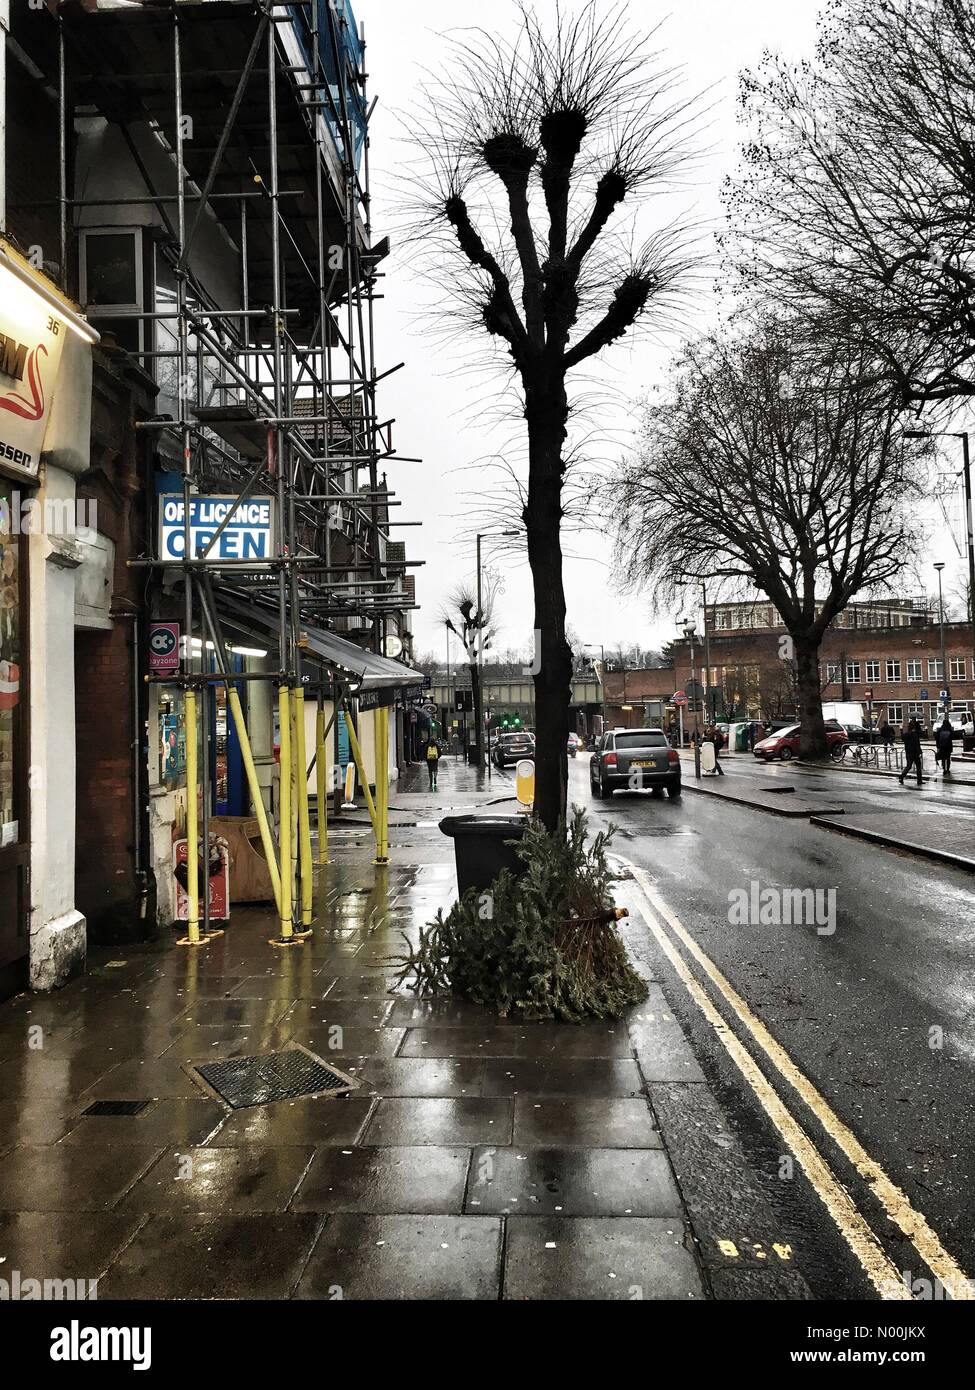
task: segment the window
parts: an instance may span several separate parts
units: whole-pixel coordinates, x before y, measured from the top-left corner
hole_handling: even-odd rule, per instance
[[[870,660],[865,663],[865,679],[868,684],[880,683],[880,662],[876,660]]]
[[[11,525],[12,485],[0,478],[0,645],[0,849],[21,841],[21,799],[25,766],[24,759],[21,689],[21,636],[20,551],[19,538]]]
[[[927,662],[927,671],[928,679],[932,681],[939,681],[943,680],[944,673],[943,666],[941,659],[933,659],[929,658]]]
[[[661,731],[642,731],[629,734],[620,734],[616,735],[614,746],[617,750],[623,750],[667,746],[667,739]]]
[[[886,681],[889,683],[900,683],[901,679],[901,663],[897,660],[886,660]]]
[[[860,681],[860,662],[848,662],[846,672],[847,682],[851,684],[858,684]]]
[[[953,680],[962,681],[965,679],[966,671],[966,662],[964,657],[950,657],[949,664],[950,675]]]
[[[728,609],[716,609],[716,628],[720,630],[727,630],[730,626]]]
[[[887,720],[890,725],[901,725],[903,722],[903,706],[900,704],[887,704]]]
[[[909,659],[906,663],[906,678],[908,682],[912,682],[919,683],[922,679],[922,663],[920,659]]]
[[[102,333],[111,332],[120,346],[137,355],[142,348],[142,324],[131,313],[145,309],[141,228],[113,227],[82,230],[79,235],[81,299],[95,326]]]
[[[826,681],[827,685],[839,683],[840,679],[840,664],[835,662],[827,662],[826,667]]]

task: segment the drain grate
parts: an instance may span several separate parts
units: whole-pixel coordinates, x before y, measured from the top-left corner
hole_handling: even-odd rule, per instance
[[[336,1094],[354,1089],[360,1084],[300,1046],[296,1045],[283,1051],[261,1055],[206,1063],[190,1068],[190,1074],[233,1110],[263,1105],[283,1100]]]
[[[147,1099],[141,1100],[100,1100],[93,1103],[82,1112],[82,1116],[94,1116],[98,1117],[113,1116],[137,1116],[153,1103]]]

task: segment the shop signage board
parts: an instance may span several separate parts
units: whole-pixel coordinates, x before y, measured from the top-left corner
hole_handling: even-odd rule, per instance
[[[154,622],[150,624],[149,639],[149,669],[154,674],[170,674],[178,672],[180,664],[180,624],[173,622]]]
[[[384,690],[373,690],[360,693],[357,698],[360,711],[374,710],[383,707],[392,707],[396,702],[397,690],[393,688]]]
[[[45,433],[50,416],[67,326],[41,298],[4,266],[0,264],[0,469],[33,478],[37,476]]]
[[[190,500],[191,547],[195,556],[200,556],[214,539],[222,523],[230,517],[206,558],[216,563],[223,560],[269,561],[275,556],[274,505],[272,498],[245,499],[235,508],[236,497],[194,495]],[[164,494],[160,498],[159,555],[162,560],[180,560],[184,558],[185,540],[184,501],[181,495]]]

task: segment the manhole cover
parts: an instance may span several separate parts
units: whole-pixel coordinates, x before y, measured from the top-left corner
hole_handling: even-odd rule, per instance
[[[335,1094],[357,1088],[359,1083],[299,1045],[294,1045],[284,1051],[249,1057],[210,1062],[189,1068],[190,1074],[232,1109],[248,1108],[282,1100]]]
[[[100,1100],[93,1103],[82,1112],[82,1116],[137,1116],[152,1103],[149,1099],[142,1100]]]

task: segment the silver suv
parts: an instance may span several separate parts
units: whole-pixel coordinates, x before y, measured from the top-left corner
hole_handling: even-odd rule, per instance
[[[681,795],[681,766],[677,750],[671,748],[666,735],[659,729],[621,729],[603,734],[590,761],[590,780],[592,795],[599,800],[619,789],[637,790],[649,788],[657,792],[666,787],[669,796],[675,798]]]

